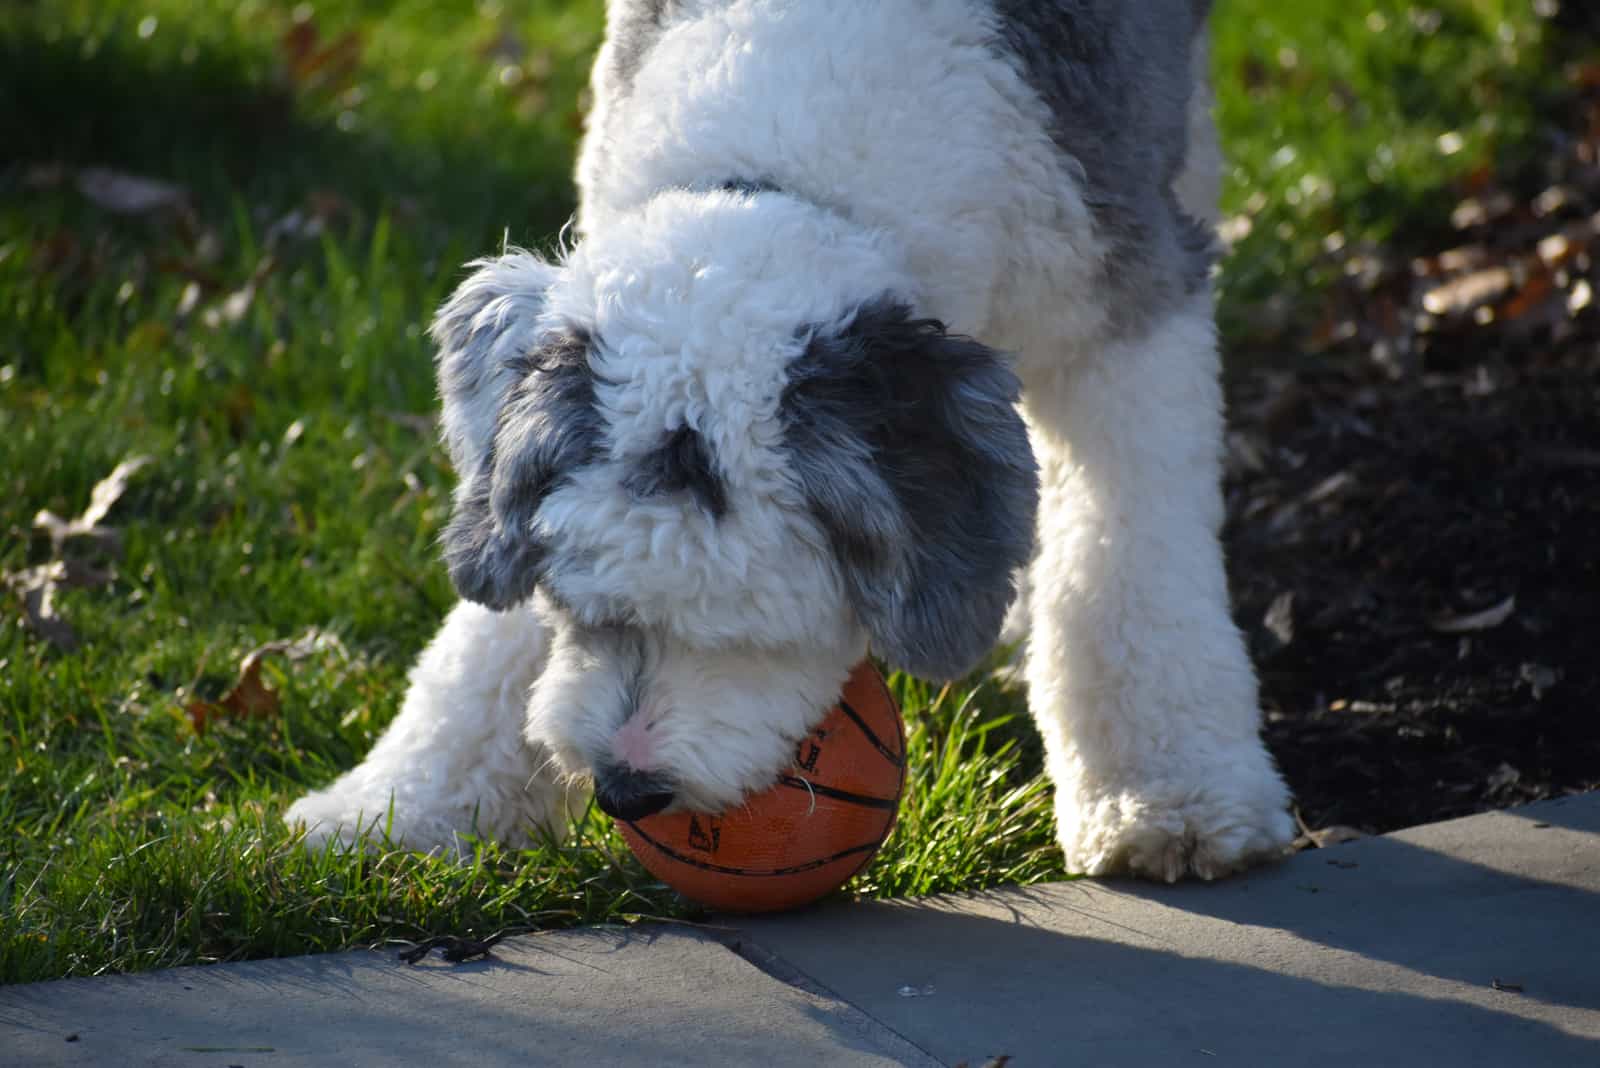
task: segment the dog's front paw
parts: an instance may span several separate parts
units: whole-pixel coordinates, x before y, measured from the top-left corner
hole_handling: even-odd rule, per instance
[[[317,849],[333,842],[372,849],[399,847],[420,852],[462,856],[471,854],[474,838],[490,839],[512,847],[523,847],[563,833],[584,812],[588,802],[588,789],[524,769],[499,775],[425,776],[396,777],[386,773],[383,759],[373,757],[326,788],[303,796],[284,812],[284,821],[291,829],[304,829],[304,844]]]
[[[311,792],[293,803],[285,812],[284,821],[291,829],[304,829],[304,845],[321,849],[331,842],[348,848],[357,847],[373,850],[397,847],[420,852],[461,855],[470,852],[470,835],[511,838],[496,809],[484,810],[462,799],[421,796],[416,788],[391,789],[378,782],[368,781],[359,767],[322,791]]]
[[[403,809],[397,812],[388,798],[352,796],[338,790],[337,785],[333,788],[311,793],[294,802],[284,813],[284,821],[291,829],[304,832],[303,842],[306,847],[320,849],[332,843],[348,848],[360,845],[370,848],[379,847],[387,840],[425,851],[444,845],[449,836],[410,827]]]
[[[1092,875],[1129,874],[1172,882],[1191,874],[1207,881],[1284,855],[1295,831],[1287,810],[1288,792],[1259,744],[1249,760],[1210,767],[1185,766],[1178,775],[1158,775],[1127,781],[1097,781],[1087,776],[1057,776],[1058,835],[1069,872]]]

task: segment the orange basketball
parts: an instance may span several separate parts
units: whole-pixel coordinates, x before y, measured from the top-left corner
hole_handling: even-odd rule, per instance
[[[876,668],[866,660],[854,669],[836,706],[797,748],[796,762],[772,788],[748,798],[744,806],[718,815],[684,812],[659,814],[618,824],[633,853],[651,873],[682,894],[713,909],[749,913],[793,908],[814,901],[838,887],[867,864],[891,831],[904,781],[905,747],[900,713]]]

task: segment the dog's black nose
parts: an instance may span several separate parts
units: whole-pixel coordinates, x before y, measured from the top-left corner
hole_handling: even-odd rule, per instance
[[[670,804],[674,796],[671,786],[659,773],[639,771],[619,766],[598,770],[595,777],[595,799],[601,810],[616,819],[627,821],[636,820],[659,812]]]

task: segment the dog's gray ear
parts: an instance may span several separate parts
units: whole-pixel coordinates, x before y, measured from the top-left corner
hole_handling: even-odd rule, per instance
[[[1021,386],[1002,355],[968,338],[952,335],[936,320],[913,318],[910,307],[888,297],[863,305],[843,332],[811,335],[804,353],[792,362],[782,402],[786,446],[808,504],[830,541],[855,610],[870,634],[875,651],[895,666],[929,678],[954,678],[970,670],[993,646],[1015,593],[1014,574],[1031,559],[1037,503],[1037,470],[1017,403]]]
[[[519,251],[469,264],[476,271],[442,304],[429,329],[438,346],[437,377],[442,409],[442,435],[456,473],[464,485],[489,455],[499,411],[515,380],[511,361],[536,349],[547,293],[560,269],[530,253]]]
[[[457,489],[454,513],[443,535],[444,553],[451,578],[460,596],[497,610],[507,609],[531,596],[542,572],[545,549],[535,530],[535,516],[545,497],[575,471],[600,459],[603,449],[604,425],[595,405],[594,378],[588,359],[590,338],[579,330],[544,335],[537,350],[507,362],[512,385],[497,414],[494,435],[481,464]]]
[[[451,520],[442,536],[444,555],[452,581],[461,597],[501,611],[529,598],[541,574],[544,548],[535,534],[535,517],[542,499],[568,475],[599,457],[604,427],[595,407],[594,382],[588,359],[590,339],[581,329],[554,329],[540,321],[545,292],[557,269],[523,253],[479,263],[481,269],[458,290],[435,319],[432,332],[440,344],[439,375],[445,441],[459,477]]]

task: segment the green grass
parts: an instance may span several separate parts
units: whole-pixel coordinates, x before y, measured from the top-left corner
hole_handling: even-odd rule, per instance
[[[1212,32],[1219,122],[1229,163],[1223,204],[1238,237],[1219,284],[1221,325],[1235,352],[1278,344],[1311,324],[1318,295],[1341,266],[1328,252],[1390,241],[1424,241],[1447,234],[1457,183],[1483,165],[1515,169],[1537,155],[1538,113],[1562,85],[1553,58],[1563,44],[1525,0],[1450,0],[1425,6],[1391,2],[1218,0]]]
[[[123,536],[110,584],[65,592],[59,605],[82,643],[60,651],[23,626],[17,595],[0,592],[0,982],[342,948],[392,938],[693,913],[641,872],[606,819],[593,814],[573,839],[518,853],[487,845],[465,866],[393,851],[355,855],[301,850],[278,820],[286,803],[359,759],[398,708],[407,667],[452,600],[434,542],[447,513],[451,476],[426,424],[434,408],[430,352],[421,328],[468,258],[511,242],[546,245],[573,207],[569,176],[586,67],[600,36],[600,2],[370,2],[320,6],[214,2],[57,0],[0,9],[0,208],[0,573],[45,562],[51,547],[31,526],[38,510],[78,515],[97,481],[130,455],[152,456],[107,519]],[[1343,1],[1222,0],[1216,42],[1221,114],[1233,156],[1229,211],[1253,222],[1224,276],[1224,322],[1239,335],[1269,296],[1299,309],[1323,285],[1321,244],[1331,232],[1359,241],[1440,225],[1453,179],[1528,137],[1543,71],[1536,21],[1510,0],[1446,3],[1436,26],[1386,2],[1384,33]],[[898,830],[852,892],[898,896],[1061,877],[1046,787],[1018,694],[992,681],[939,691],[897,678],[910,723],[911,776]],[[217,718],[197,734],[186,708],[228,691],[248,650],[315,629],[326,637],[309,655],[266,665],[280,708],[270,715]],[[90,164],[179,183],[189,194],[184,211],[118,216],[77,193],[71,175]],[[347,33],[360,45],[309,61]],[[1455,130],[1462,146],[1443,155],[1438,138]],[[285,42],[311,40],[297,67]],[[295,211],[321,231],[286,225]]]

